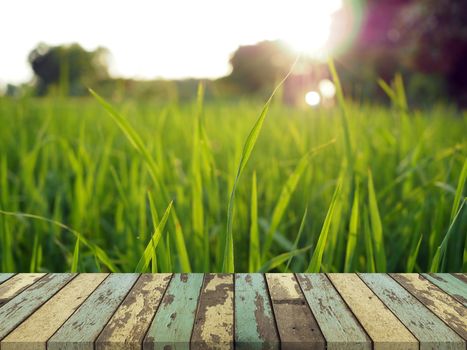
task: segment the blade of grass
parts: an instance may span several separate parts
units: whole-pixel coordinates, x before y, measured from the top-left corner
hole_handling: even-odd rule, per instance
[[[363,212],[363,228],[365,244],[366,256],[366,272],[370,273],[374,273],[376,271],[374,254],[373,249],[373,245],[371,233],[367,207],[365,204]]]
[[[288,252],[281,254],[269,260],[262,265],[259,270],[261,273],[269,271],[281,265],[288,260],[292,259],[291,258],[304,253],[313,247],[311,245],[300,249],[298,249]]]
[[[406,269],[405,273],[412,273],[414,269],[416,262],[423,237],[423,236],[421,233],[415,246],[410,251],[409,258],[408,256],[407,262]]]
[[[160,182],[158,178],[158,168],[146,146],[138,134],[126,119],[121,115],[108,103],[92,89],[89,89],[90,92],[99,103],[107,112],[125,135],[131,144],[138,152],[142,156],[151,177],[155,184],[160,190],[161,195],[163,201],[168,202],[169,198],[164,187]],[[175,238],[177,250],[179,255],[180,263],[183,272],[191,272],[191,265],[188,257],[188,253],[186,248],[186,244],[181,225],[175,210],[174,208],[171,212],[172,219],[175,229]]]
[[[372,232],[375,250],[375,259],[377,272],[386,272],[386,256],[385,252],[383,234],[383,230],[381,220],[377,203],[372,174],[370,170],[368,172],[368,187],[369,207],[369,211],[371,223],[371,232]]]
[[[296,250],[305,226],[306,219],[307,217],[308,207],[306,207],[305,210],[304,214],[302,218],[298,232],[295,240],[293,245],[293,249],[291,250]],[[292,255],[288,261],[287,260],[286,271],[287,271],[293,259],[293,257]]]
[[[17,217],[26,218],[37,220],[53,224],[60,227],[65,230],[70,232],[77,238],[79,238],[81,242],[91,250],[97,260],[103,264],[108,268],[110,272],[118,272],[117,267],[113,264],[111,260],[105,252],[105,251],[96,245],[88,241],[82,234],[75,230],[60,222],[53,220],[37,215],[18,212],[11,212],[0,210],[0,214]]]
[[[341,189],[343,180],[341,176],[338,181],[327,213],[321,230],[317,244],[309,264],[306,270],[307,273],[316,273],[320,272],[322,260],[326,244],[327,239],[331,225],[335,207],[337,202],[340,198]]]
[[[463,211],[465,203],[467,202],[467,200],[464,198],[453,220],[450,225],[448,230],[443,240],[440,245],[437,249],[429,270],[429,272],[435,273],[442,272],[444,269],[445,258],[449,240],[451,236],[452,236],[454,232],[454,228],[457,221],[461,219],[461,215]]]
[[[279,225],[291,199],[292,195],[295,191],[301,177],[306,169],[309,162],[309,154],[307,154],[301,158],[301,159],[294,170],[290,175],[282,188],[279,198],[273,212],[271,223],[267,233],[262,255],[264,261],[271,247],[274,235]]]
[[[455,196],[452,209],[451,211],[450,222],[454,222],[453,221],[458,211],[461,201],[464,189],[464,187],[467,181],[467,160],[465,160],[463,166],[459,179],[456,189]]]
[[[77,273],[78,271],[79,258],[80,246],[80,239],[78,238],[76,239],[76,243],[74,249],[74,250],[71,267],[70,270],[71,273]]]
[[[256,172],[253,172],[252,179],[251,201],[250,216],[251,223],[250,224],[250,235],[249,258],[249,271],[252,272],[258,271],[260,267],[260,251],[259,242],[258,219],[257,196],[257,185]]]
[[[155,229],[150,241],[147,245],[136,267],[135,272],[139,273],[146,272],[148,266],[153,257],[155,258],[155,250],[158,244],[163,232],[168,218],[172,207],[173,202],[170,202],[159,224]]]
[[[222,272],[227,273],[231,273],[235,272],[234,261],[234,248],[232,227],[233,223],[234,204],[235,200],[236,190],[240,178],[253,150],[261,130],[272,100],[275,94],[292,72],[299,58],[298,56],[291,68],[284,78],[280,82],[276,87],[265,104],[261,113],[250,132],[243,146],[242,154],[240,160],[237,170],[228,205],[227,220],[227,228],[223,261],[222,268]]]
[[[359,186],[356,182],[353,203],[351,211],[351,215],[350,220],[348,237],[346,251],[345,261],[344,268],[344,272],[351,272],[352,270],[353,261],[356,250],[358,230],[359,216]]]

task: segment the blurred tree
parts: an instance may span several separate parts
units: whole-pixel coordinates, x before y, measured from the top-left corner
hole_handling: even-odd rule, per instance
[[[232,71],[228,78],[229,81],[241,87],[244,93],[253,93],[270,92],[274,86],[288,71],[294,60],[293,55],[285,48],[283,44],[277,41],[263,41],[253,45],[240,46],[233,54],[230,60]]]
[[[462,106],[467,106],[467,70],[465,66],[465,59],[467,55],[467,28],[466,24],[467,14],[467,0],[425,0],[414,2],[399,15],[399,25],[404,46],[410,54],[408,63],[411,69],[427,74],[445,77],[448,95],[454,98]]]
[[[78,44],[51,46],[41,43],[30,53],[28,59],[36,77],[36,86],[38,95],[44,95],[51,92],[51,88],[59,89],[61,94],[74,96],[86,94],[86,86],[92,85],[95,82],[104,79],[108,77],[108,50],[104,48],[100,47],[93,51],[87,51]]]

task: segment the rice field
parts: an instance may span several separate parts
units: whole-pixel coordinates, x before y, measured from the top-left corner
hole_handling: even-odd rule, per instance
[[[0,253],[1,271],[67,271],[238,272],[255,271],[364,272],[467,271],[467,216],[465,186],[467,175],[467,115],[445,106],[436,106],[427,110],[408,110],[403,90],[382,84],[392,102],[392,107],[352,103],[339,94],[336,107],[302,109],[283,105],[275,99],[266,103],[254,100],[226,101],[204,101],[201,88],[197,101],[177,104],[164,104],[148,101],[105,101],[99,98],[0,98]]]

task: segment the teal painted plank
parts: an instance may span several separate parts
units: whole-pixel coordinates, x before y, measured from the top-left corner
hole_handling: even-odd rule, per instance
[[[467,283],[466,283],[450,274],[446,273],[438,273],[434,274],[422,274],[422,276],[437,286],[445,292],[449,294],[454,298],[467,307]]]
[[[465,283],[467,283],[467,273],[452,273],[453,276]]]
[[[387,274],[359,274],[360,277],[368,286],[411,332],[420,342],[420,349],[465,349],[465,343],[459,336],[398,283]]]
[[[371,341],[344,302],[327,277],[323,274],[297,274],[297,279],[301,287],[307,301],[318,323],[327,343],[327,349],[346,349],[350,350],[359,349],[371,349]]]
[[[254,273],[256,274],[235,274],[235,349],[279,349],[280,345],[268,292],[263,274]]]
[[[13,273],[0,273],[0,284],[12,277],[15,274]]]
[[[194,323],[198,300],[203,282],[203,274],[194,273],[190,274],[175,274],[172,279],[159,308],[144,340],[144,350],[163,349],[169,349],[173,348],[180,349],[189,349],[191,335]]]
[[[47,343],[47,349],[55,350],[80,349],[86,349],[93,350],[95,340],[113,314],[134,284],[138,278],[140,274],[111,274],[102,283],[63,325]]]
[[[17,296],[5,304],[0,309],[0,341],[9,333],[19,324],[23,321],[71,280],[77,275],[74,274],[48,274],[42,278],[37,282],[29,287]]]

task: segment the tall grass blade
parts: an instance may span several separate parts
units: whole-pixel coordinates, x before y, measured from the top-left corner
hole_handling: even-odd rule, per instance
[[[75,230],[60,222],[53,220],[37,215],[18,212],[11,212],[0,210],[0,214],[8,216],[12,216],[16,217],[27,218],[49,223],[57,226],[71,233],[78,239],[86,246],[91,250],[97,260],[108,268],[110,272],[118,272],[118,270],[111,260],[107,255],[104,250],[92,243],[87,240],[82,234]]]
[[[464,187],[467,181],[467,160],[465,160],[463,166],[459,179],[456,189],[455,196],[452,209],[451,211],[450,222],[452,222],[458,212],[462,197],[463,197]]]
[[[257,195],[257,183],[256,172],[254,172],[252,176],[251,204],[250,213],[250,235],[249,258],[249,271],[251,272],[258,271],[260,267],[260,252],[259,239],[258,218]]]
[[[419,252],[419,251],[423,237],[423,236],[421,233],[415,246],[410,251],[409,258],[408,256],[407,263],[405,273],[412,273],[414,269]]]
[[[306,207],[305,210],[304,214],[302,218],[298,232],[293,246],[292,251],[296,250],[301,237],[304,230],[306,220],[308,211],[308,207]],[[291,256],[287,262],[286,269],[287,272],[293,259],[293,256]]]
[[[139,273],[146,272],[146,271],[151,260],[155,255],[155,250],[161,238],[168,218],[172,207],[173,202],[170,202],[159,224],[155,229],[150,241],[147,245],[136,267],[135,272]]]
[[[371,223],[371,230],[373,238],[374,244],[374,249],[376,266],[377,272],[386,272],[386,257],[384,245],[383,232],[382,224],[378,207],[377,203],[372,174],[370,170],[368,172],[368,188],[369,210],[370,217]]]
[[[138,151],[143,158],[148,169],[150,175],[155,184],[161,192],[163,201],[169,202],[169,197],[158,178],[158,168],[149,151],[138,134],[126,119],[121,115],[107,102],[94,91],[89,89],[90,92],[107,112],[125,135],[134,148]],[[180,262],[183,272],[191,272],[191,265],[188,257],[188,253],[186,248],[186,244],[181,225],[175,210],[174,208],[171,212],[173,222],[175,229],[175,237],[177,249],[179,256]]]
[[[320,272],[322,260],[332,220],[334,215],[334,211],[338,200],[340,200],[341,189],[343,180],[341,176],[338,181],[327,213],[321,230],[317,244],[309,264],[306,270],[307,273],[316,273]]]
[[[273,212],[271,224],[267,233],[262,255],[263,261],[267,256],[272,244],[274,235],[279,225],[291,199],[292,195],[295,191],[300,179],[305,171],[309,161],[309,154],[307,154],[301,158],[301,159],[294,170],[288,178],[282,189],[278,200]]]
[[[279,255],[269,260],[262,265],[259,270],[261,273],[269,271],[281,265],[285,262],[298,255],[303,254],[307,251],[311,249],[311,245],[303,248],[290,251]]]
[[[297,58],[287,74],[276,87],[265,104],[261,113],[250,132],[244,144],[239,164],[237,170],[228,205],[227,220],[227,231],[226,236],[223,262],[222,267],[222,272],[227,273],[231,273],[235,272],[234,259],[234,247],[232,227],[233,223],[234,204],[237,186],[244,169],[250,157],[260,133],[261,130],[272,100],[275,94],[292,72],[299,58],[298,56]]]
[[[71,267],[70,270],[71,273],[77,273],[78,271],[79,258],[80,246],[80,241],[77,237],[75,245],[74,250]]]
[[[354,257],[357,249],[357,241],[359,218],[359,187],[358,182],[355,187],[354,197],[352,206],[351,213],[349,228],[346,251],[345,261],[344,266],[344,272],[350,272],[354,269],[352,269]]]

